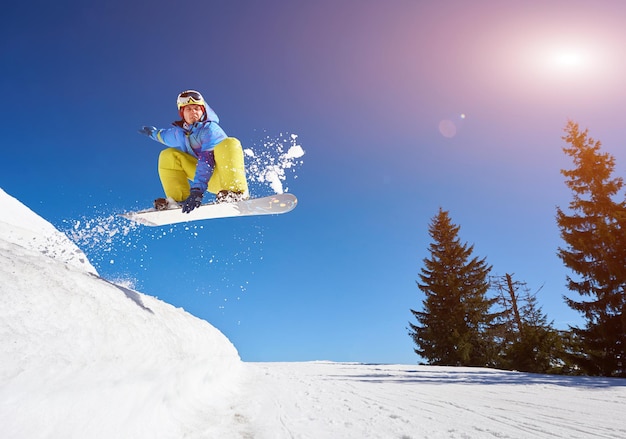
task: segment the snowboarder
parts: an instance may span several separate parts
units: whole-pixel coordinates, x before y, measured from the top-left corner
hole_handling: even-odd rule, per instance
[[[158,170],[166,198],[159,198],[154,201],[155,210],[164,210],[179,205],[184,213],[188,213],[201,205],[205,191],[216,194],[216,202],[232,202],[247,199],[249,195],[245,173],[243,151],[240,141],[227,135],[219,125],[219,118],[206,102],[200,93],[194,90],[188,90],[178,94],[177,105],[181,120],[174,122],[172,128],[158,129],[152,126],[143,126],[139,132],[167,146],[159,155]]]

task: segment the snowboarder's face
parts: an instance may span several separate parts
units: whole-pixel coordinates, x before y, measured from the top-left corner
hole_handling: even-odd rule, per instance
[[[204,110],[204,106],[193,104],[183,107],[183,116],[186,123],[191,124],[195,123],[201,120]]]

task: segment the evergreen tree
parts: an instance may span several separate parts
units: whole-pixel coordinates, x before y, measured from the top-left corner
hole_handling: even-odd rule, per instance
[[[424,266],[421,270],[418,288],[427,296],[423,302],[423,311],[410,310],[420,324],[409,323],[410,329],[409,334],[417,346],[415,352],[431,364],[459,366],[493,366],[496,353],[495,345],[489,331],[496,316],[490,313],[490,309],[497,299],[487,299],[486,294],[489,288],[488,275],[491,269],[482,258],[472,257],[473,247],[461,243],[458,234],[460,227],[452,223],[447,212],[440,209],[429,226],[429,233],[433,240],[429,247],[431,257],[424,259]]]
[[[499,301],[504,309],[504,333],[502,339],[502,355],[498,366],[505,369],[537,373],[561,373],[565,363],[561,338],[537,303],[536,294],[531,294],[525,283],[512,280],[512,275],[507,273],[504,277],[492,279],[492,284],[499,293]]]
[[[569,144],[562,149],[574,161],[575,169],[561,171],[566,178],[565,184],[572,190],[573,198],[569,205],[569,215],[557,207],[557,222],[566,245],[557,251],[566,266],[575,273],[576,277],[567,276],[567,288],[580,296],[583,300],[565,297],[567,305],[582,314],[586,321],[585,328],[573,327],[574,337],[582,349],[575,358],[582,371],[591,375],[614,376],[626,377],[626,203],[613,201],[624,185],[622,178],[612,178],[615,162],[611,155],[600,151],[601,143],[589,137],[587,130],[581,132],[577,124],[570,121],[565,129],[566,135],[562,138]]]

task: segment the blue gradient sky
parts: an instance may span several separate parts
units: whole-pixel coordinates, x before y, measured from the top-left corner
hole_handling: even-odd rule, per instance
[[[449,211],[463,241],[475,245],[475,254],[493,265],[493,274],[512,273],[533,291],[540,289],[539,304],[558,328],[580,320],[563,302],[566,271],[555,254],[561,242],[555,222],[555,206],[566,207],[571,197],[558,170],[571,166],[561,150],[563,129],[568,119],[576,121],[617,158],[616,175],[625,176],[626,96],[626,4],[621,1],[418,1],[318,0],[145,2],[113,0],[99,3],[62,1],[4,5],[0,23],[2,122],[1,188],[62,229],[85,217],[94,220],[151,203],[162,192],[155,167],[160,146],[136,134],[141,125],[167,126],[176,116],[175,97],[182,89],[198,88],[220,116],[223,128],[247,147],[262,145],[264,138],[293,132],[306,152],[304,163],[284,184],[301,200],[290,215],[205,222],[159,230],[145,228],[114,236],[111,243],[94,242],[83,247],[104,278],[133,280],[138,290],[158,297],[211,322],[231,339],[245,361],[322,360],[403,363],[418,362],[405,328],[423,299],[415,283],[430,241],[426,228],[439,207]]]

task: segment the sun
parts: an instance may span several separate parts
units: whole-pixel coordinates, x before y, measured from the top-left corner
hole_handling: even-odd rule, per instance
[[[577,70],[585,67],[588,57],[581,49],[575,48],[566,48],[564,49],[557,49],[552,56],[552,62],[555,68],[566,70]]]
[[[588,50],[586,50],[580,47],[568,47],[564,48],[554,48],[551,53],[547,54],[548,59],[547,60],[548,68],[559,73],[569,73],[571,74],[584,73],[590,70],[592,66],[592,57]]]
[[[544,41],[543,44],[528,48],[527,64],[529,68],[529,73],[534,71],[534,79],[543,82],[565,85],[569,83],[582,81],[587,82],[597,76],[597,71],[600,65],[597,54],[593,47],[588,44],[581,43],[557,44],[559,43],[547,44]]]
[[[620,47],[620,39],[602,29],[582,26],[556,27],[547,20],[544,22],[540,20],[533,26],[512,26],[508,28],[494,27],[493,31],[480,36],[476,51],[471,53],[477,58],[471,65],[479,74],[486,87],[494,87],[498,93],[510,93],[523,99],[539,98],[546,102],[565,102],[582,102],[582,98],[597,100],[599,96],[615,96],[616,90],[621,92],[626,60],[623,43]]]

